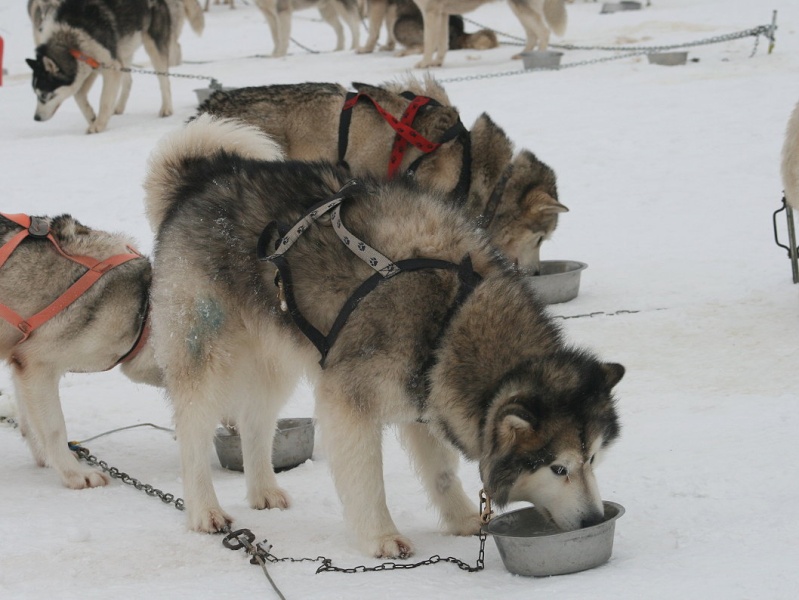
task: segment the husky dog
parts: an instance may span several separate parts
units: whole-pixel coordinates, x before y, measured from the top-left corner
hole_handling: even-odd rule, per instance
[[[274,43],[273,57],[280,57],[285,56],[287,52],[291,34],[291,17],[293,12],[309,8],[316,7],[324,20],[334,28],[337,40],[336,51],[344,50],[344,34],[340,19],[344,20],[350,29],[352,37],[352,48],[357,49],[359,45],[360,33],[360,14],[357,0],[254,0],[257,6],[265,16],[269,25]]]
[[[269,457],[277,414],[303,372],[315,383],[317,414],[346,521],[367,553],[380,557],[408,557],[413,544],[397,530],[386,506],[381,459],[381,435],[386,425],[396,424],[447,531],[465,536],[479,531],[479,515],[457,476],[458,452],[478,463],[484,486],[495,502],[530,501],[561,528],[569,530],[602,521],[603,509],[593,469],[594,460],[620,433],[612,390],[625,371],[621,365],[601,362],[588,352],[569,347],[521,276],[492,249],[486,237],[436,194],[422,189],[409,180],[346,182],[349,175],[329,163],[281,162],[279,149],[253,127],[204,115],[160,143],[152,155],[144,185],[146,213],[156,235],[152,288],[153,344],[174,407],[189,527],[198,531],[216,532],[232,521],[215,497],[208,454],[216,423],[231,416],[240,425],[248,501],[253,508],[286,507],[290,500],[277,483]],[[259,262],[255,249],[268,254],[276,253]]]
[[[448,48],[448,15],[468,12],[492,0],[414,0],[422,12],[424,23],[424,52],[422,60],[415,66],[418,68],[437,67],[442,65]],[[557,35],[563,35],[566,29],[567,19],[564,0],[508,0],[509,5],[525,30],[527,41],[523,52],[530,51],[537,47],[541,50],[546,50],[549,42],[550,29]],[[519,53],[513,58],[520,58]]]
[[[120,69],[130,68],[135,50],[143,44],[158,74],[162,100],[160,116],[170,116],[173,111],[168,72],[173,23],[165,0],[62,0],[43,33],[43,41],[36,49],[36,60],[26,59],[33,72],[33,88],[38,98],[34,120],[45,121],[52,117],[65,99],[73,95],[89,125],[87,133],[98,133],[104,131],[112,114],[122,114],[130,92],[132,81],[131,74]],[[102,76],[103,84],[98,115],[94,111],[88,101],[87,94],[98,75]]]
[[[151,265],[145,257],[134,258],[107,271],[80,297],[30,333],[30,337],[21,341],[25,327],[14,327],[6,319],[14,313],[32,323],[40,312],[57,299],[87,272],[88,268],[54,251],[54,243],[41,235],[48,231],[66,256],[102,259],[129,252],[130,240],[123,236],[88,228],[67,214],[53,218],[43,217],[30,219],[39,227],[38,234],[24,239],[9,256],[7,249],[0,252],[7,260],[0,267],[0,305],[3,317],[0,321],[0,358],[10,366],[18,404],[21,430],[37,464],[55,468],[65,486],[75,489],[105,485],[109,480],[102,472],[80,464],[68,449],[66,429],[58,392],[59,380],[67,372],[96,372],[112,367],[135,347],[143,327],[151,277]],[[127,362],[122,363],[122,371],[135,382],[161,385],[161,373],[155,363],[151,347],[147,343]],[[4,247],[24,230],[16,223],[0,215],[0,246]]]
[[[798,102],[793,110],[788,122],[782,150],[781,170],[781,174],[785,198],[789,205],[795,210],[799,210],[799,104]]]
[[[558,201],[555,172],[530,152],[522,149],[514,158],[512,142],[487,114],[477,118],[470,132],[444,143],[418,163],[414,176],[420,184],[449,194],[453,203],[461,205],[469,218],[488,231],[495,245],[523,270],[538,272],[540,263],[540,244],[556,230],[559,213],[569,210]],[[340,123],[347,90],[340,85],[329,83],[306,83],[245,88],[214,92],[197,113],[242,120],[261,129],[276,141],[290,159],[336,161],[342,157],[356,175],[380,176],[385,175],[396,133],[369,103],[359,102],[353,107],[346,154],[340,158]],[[417,114],[412,126],[427,139],[435,140],[460,122],[458,112],[451,104],[444,89],[431,77],[377,86],[353,84],[358,91],[367,94],[393,115],[402,115],[412,101],[400,94],[403,90],[435,99],[441,106],[428,105]],[[421,158],[421,151],[409,146],[400,167],[404,172]]]
[[[396,55],[403,56],[422,52],[423,38],[423,21],[421,12],[412,0],[367,0],[366,10],[369,21],[369,33],[366,43],[358,49],[358,53],[372,53],[376,47],[381,27],[385,21],[388,38],[385,45],[381,46],[380,50],[393,50],[398,42],[407,48]],[[497,34],[486,28],[473,33],[465,33],[463,16],[457,15],[449,15],[449,49],[473,49],[480,50],[498,47]]]

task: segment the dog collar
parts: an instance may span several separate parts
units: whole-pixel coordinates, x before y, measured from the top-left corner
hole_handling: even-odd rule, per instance
[[[94,69],[98,69],[101,65],[98,61],[79,50],[74,48],[69,50],[69,53],[77,60],[85,63]]]

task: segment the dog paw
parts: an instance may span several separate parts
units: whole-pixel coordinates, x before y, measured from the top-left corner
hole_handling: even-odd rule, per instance
[[[276,508],[281,510],[289,508],[290,504],[290,500],[288,495],[282,488],[271,488],[260,493],[251,495],[249,499],[251,507],[258,510]]]
[[[107,124],[102,124],[95,120],[89,127],[87,130],[87,134],[99,133],[105,130]]]
[[[437,60],[427,61],[423,60],[415,65],[415,68],[421,69],[424,68],[434,68],[442,66],[442,60]]]
[[[65,486],[71,489],[81,489],[99,487],[107,485],[110,480],[108,476],[102,472],[91,469],[83,470],[72,470],[62,473],[62,480]]]
[[[387,559],[396,559],[394,558],[405,559],[411,557],[414,552],[412,543],[406,538],[397,533],[380,537],[375,545],[375,549],[372,553],[376,558]]]
[[[482,525],[479,513],[474,512],[459,518],[455,518],[447,519],[445,529],[448,534],[462,536],[471,536],[479,533]]]
[[[159,112],[159,117],[167,117],[172,115],[173,111],[172,107],[162,107],[160,111]]]
[[[375,47],[360,47],[356,49],[356,53],[359,54],[368,54],[373,52],[374,48]]]
[[[189,528],[195,531],[209,533],[216,533],[221,531],[228,525],[232,524],[233,519],[220,508],[214,508],[201,511],[191,511],[189,514]]]

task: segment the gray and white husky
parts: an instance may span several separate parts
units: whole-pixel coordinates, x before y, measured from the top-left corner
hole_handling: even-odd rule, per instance
[[[156,235],[152,296],[153,344],[175,412],[188,522],[191,529],[215,533],[233,520],[220,506],[213,487],[208,453],[217,423],[231,417],[240,427],[248,501],[253,508],[286,508],[290,502],[271,469],[270,452],[277,414],[303,373],[315,383],[316,410],[346,521],[367,553],[379,557],[408,557],[413,544],[399,532],[386,506],[381,451],[383,429],[396,425],[448,533],[471,535],[481,527],[477,508],[464,491],[457,474],[459,453],[478,463],[485,490],[500,505],[516,500],[527,500],[567,531],[603,520],[603,507],[594,474],[594,461],[620,432],[612,391],[625,369],[568,346],[521,276],[492,249],[487,238],[438,195],[403,179],[382,183],[363,180],[348,183],[349,175],[330,164],[281,161],[281,150],[258,130],[238,122],[202,116],[160,143],[151,156],[145,183],[146,212]]]
[[[424,24],[424,42],[423,58],[415,67],[422,68],[442,66],[449,45],[449,15],[466,13],[495,0],[413,0],[422,12]],[[550,31],[562,36],[565,31],[567,23],[567,14],[565,8],[565,0],[508,0],[508,4],[524,28],[526,36],[526,45],[522,52],[527,52],[536,48],[546,51],[549,43]],[[521,52],[513,57],[520,58]]]
[[[33,72],[33,88],[37,98],[37,107],[33,118],[38,121],[45,121],[51,118],[66,99],[73,96],[89,125],[87,133],[96,133],[104,131],[111,116],[124,112],[132,82],[130,72],[121,70],[131,68],[134,52],[143,45],[158,75],[162,101],[159,115],[163,117],[171,115],[173,110],[170,84],[168,78],[170,51],[180,24],[171,17],[174,10],[165,0],[63,0],[45,21],[40,45],[36,49],[36,59],[26,59]],[[98,75],[102,78],[103,84],[98,114],[89,105],[87,94]]]
[[[29,321],[58,299],[87,272],[87,268],[54,251],[54,244],[41,233],[48,232],[66,255],[104,260],[112,256],[127,253],[132,242],[126,236],[88,228],[68,215],[35,218],[38,235],[24,239],[0,266],[0,304],[4,318],[0,320],[0,358],[10,366],[18,406],[21,430],[37,464],[55,469],[65,486],[76,489],[105,485],[109,480],[103,473],[79,462],[68,448],[66,427],[59,397],[59,381],[66,372],[99,372],[113,367],[135,347],[143,328],[151,278],[151,264],[145,257],[136,257],[107,271],[83,294],[24,338],[21,328],[14,326],[4,317],[15,313]],[[122,366],[122,372],[135,382],[161,385],[161,374],[154,360],[152,349],[147,343]],[[0,248],[22,233],[22,227],[14,222],[0,215]]]
[[[255,0],[256,5],[265,17],[269,25],[274,44],[273,57],[286,56],[291,35],[291,20],[293,12],[316,7],[323,19],[333,27],[337,38],[336,51],[344,50],[344,36],[341,19],[347,24],[351,32],[353,50],[358,48],[360,37],[360,15],[358,0]]]
[[[413,171],[413,177],[422,185],[448,194],[452,203],[460,206],[473,224],[487,230],[494,244],[523,270],[537,273],[540,267],[540,245],[554,233],[561,213],[569,209],[559,202],[555,172],[530,151],[523,149],[514,154],[514,145],[504,131],[485,113],[478,117],[468,132],[461,124],[458,111],[451,103],[443,87],[430,77],[380,85],[354,84],[355,89],[375,100],[386,111],[399,119],[412,102],[403,92],[432,98],[438,102],[424,106],[413,121],[413,128],[427,139],[435,142],[448,137],[436,150],[426,155],[410,144],[399,165],[399,172]],[[241,120],[257,127],[275,140],[289,158],[299,160],[345,161],[355,176],[381,177],[386,174],[397,134],[369,101],[358,101],[351,110],[351,120],[343,154],[341,126],[347,91],[343,86],[331,83],[302,83],[243,88],[216,92],[198,108],[198,113]],[[461,133],[447,136],[460,125]]]

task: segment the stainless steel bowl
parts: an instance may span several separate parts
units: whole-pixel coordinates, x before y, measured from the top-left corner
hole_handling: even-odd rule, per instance
[[[587,269],[588,264],[577,261],[558,260],[556,261],[541,261],[540,275],[532,275],[527,278],[529,284],[545,304],[553,304],[566,302],[575,298],[579,292],[581,270]]]
[[[312,457],[314,443],[314,426],[312,418],[289,418],[278,420],[273,445],[272,461],[275,470],[285,470],[298,466]],[[240,436],[236,431],[226,427],[219,427],[216,431],[214,442],[218,457],[222,467],[230,470],[243,471],[243,460]]]
[[[216,90],[228,91],[236,89],[235,87],[223,87],[217,88],[208,87],[204,88],[198,88],[194,90],[198,100],[198,106],[205,102]]]
[[[545,51],[530,51],[521,53],[523,65],[526,70],[535,69],[559,69],[561,59],[564,53],[560,52],[547,50]]]
[[[539,577],[572,573],[596,567],[607,562],[611,555],[616,521],[626,510],[616,502],[604,501],[605,519],[602,523],[575,531],[563,532],[557,529],[534,508],[525,508],[496,516],[482,529],[493,537],[507,571],[518,575]]]
[[[678,51],[676,52],[671,52],[649,53],[647,55],[648,62],[651,64],[655,64],[669,66],[686,65],[688,53],[687,51]]]

